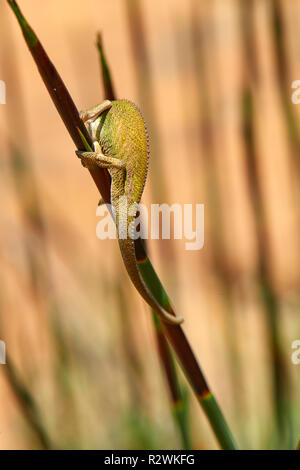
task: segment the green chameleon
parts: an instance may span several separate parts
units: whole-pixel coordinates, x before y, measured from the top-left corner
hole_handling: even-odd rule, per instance
[[[184,320],[170,314],[163,309],[152,295],[142,278],[136,262],[134,239],[135,230],[134,225],[136,210],[130,210],[140,202],[147,176],[149,157],[148,137],[143,118],[136,105],[126,99],[113,101],[106,100],[100,104],[86,111],[81,112],[80,116],[92,138],[94,152],[76,151],[77,156],[81,159],[83,165],[88,168],[96,167],[107,168],[111,177],[111,202],[117,229],[119,246],[125,267],[134,285],[144,299],[160,318],[172,324],[180,324]],[[126,197],[127,211],[122,203],[124,196]],[[105,203],[102,199],[99,204]]]

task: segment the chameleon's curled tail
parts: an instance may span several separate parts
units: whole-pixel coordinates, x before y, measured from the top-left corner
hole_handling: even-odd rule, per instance
[[[180,324],[185,320],[181,317],[177,317],[169,313],[163,309],[152,295],[142,278],[137,265],[135,253],[134,240],[129,237],[125,239],[119,239],[119,244],[122,257],[127,271],[134,285],[138,291],[151,308],[152,308],[161,319],[171,324],[175,324],[176,325]]]

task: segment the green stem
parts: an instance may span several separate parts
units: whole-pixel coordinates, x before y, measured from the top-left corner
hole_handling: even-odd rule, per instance
[[[192,449],[192,445],[190,436],[189,427],[188,397],[186,389],[180,386],[179,380],[172,352],[167,342],[161,322],[155,312],[152,309],[153,320],[156,333],[157,345],[158,345],[159,355],[166,377],[169,388],[172,413],[180,434],[183,449]]]
[[[171,343],[183,368],[185,374],[196,394],[199,402],[210,423],[214,433],[222,449],[227,450],[238,450],[234,437],[216,400],[210,390],[203,374],[193,354],[181,329],[164,324],[163,327],[170,343]],[[140,271],[152,294],[160,304],[167,310],[173,312],[169,298],[162,285],[148,257],[145,257],[138,262]],[[137,253],[137,259],[139,259],[139,253]]]

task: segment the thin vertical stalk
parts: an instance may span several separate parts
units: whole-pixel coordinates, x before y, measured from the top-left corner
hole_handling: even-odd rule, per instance
[[[33,396],[20,378],[18,374],[9,357],[7,357],[7,361],[5,367],[5,372],[8,378],[8,382],[10,385],[15,397],[16,397],[23,412],[23,413],[38,439],[42,447],[47,450],[53,448],[52,444],[42,420],[37,404]]]

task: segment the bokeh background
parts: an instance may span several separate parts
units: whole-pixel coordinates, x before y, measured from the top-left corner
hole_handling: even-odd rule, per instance
[[[152,261],[179,314],[185,316],[184,330],[242,449],[293,448],[300,437],[300,365],[292,365],[292,342],[300,337],[300,239],[300,105],[292,104],[292,82],[300,78],[300,0],[246,0],[84,0],[19,0],[19,4],[63,78],[79,110],[87,108],[104,99],[96,41],[96,32],[101,31],[118,98],[129,98],[140,106],[148,125],[151,142],[151,166],[143,203],[205,203],[205,247],[200,251],[186,251],[182,240],[148,241]],[[89,175],[75,156],[74,146],[47,93],[6,1],[0,0],[0,79],[7,83],[7,104],[0,107],[0,339],[6,342],[9,365],[0,365],[0,449],[39,449],[47,444],[54,448],[113,448],[120,449],[181,448],[180,438],[171,413],[166,380],[159,361],[151,314],[126,277],[116,241],[96,239],[96,210],[99,194]],[[189,426],[194,449],[218,447],[204,416],[189,388]]]

